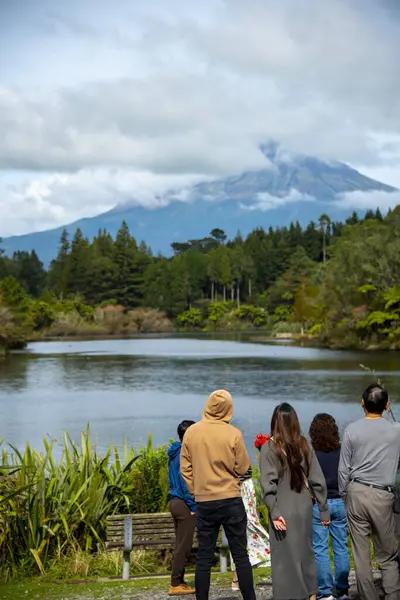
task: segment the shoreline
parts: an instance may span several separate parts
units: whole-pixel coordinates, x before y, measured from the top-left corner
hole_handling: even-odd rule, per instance
[[[375,344],[371,344],[367,346],[344,346],[338,343],[325,344],[316,337],[308,334],[303,334],[281,333],[274,335],[252,329],[246,330],[225,330],[201,331],[195,330],[183,330],[151,332],[138,332],[125,334],[117,333],[113,334],[96,332],[84,333],[67,333],[60,335],[44,335],[28,337],[26,343],[73,341],[129,340],[173,338],[202,338],[225,337],[246,338],[237,341],[260,343],[271,343],[292,344],[329,350],[339,351],[382,352],[394,352],[399,351],[400,347]],[[25,353],[26,349],[10,350],[11,354]]]

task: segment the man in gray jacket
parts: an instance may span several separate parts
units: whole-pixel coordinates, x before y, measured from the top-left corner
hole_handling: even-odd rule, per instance
[[[398,551],[398,544],[395,534],[395,522],[393,510],[394,498],[394,490],[400,454],[400,426],[381,417],[389,405],[388,393],[380,384],[372,384],[365,391],[362,397],[362,405],[366,417],[349,425],[344,433],[339,466],[339,492],[345,499],[348,522],[353,552],[358,591],[361,600],[378,600],[378,595],[374,585],[370,557],[370,538],[372,534],[376,562],[381,570],[383,586],[387,600],[400,600],[400,579],[397,559]]]

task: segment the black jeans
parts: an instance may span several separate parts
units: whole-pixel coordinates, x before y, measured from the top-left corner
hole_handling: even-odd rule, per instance
[[[247,551],[247,518],[244,506],[241,498],[229,499],[198,503],[196,513],[198,546],[195,583],[197,600],[209,600],[210,574],[220,527],[223,525],[236,568],[240,587],[244,600],[256,600],[253,579],[253,574]]]

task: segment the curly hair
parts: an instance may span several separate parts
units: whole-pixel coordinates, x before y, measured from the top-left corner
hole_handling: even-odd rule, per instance
[[[340,448],[340,440],[338,427],[334,418],[330,415],[326,413],[319,413],[314,418],[310,426],[309,433],[314,450],[328,452]]]

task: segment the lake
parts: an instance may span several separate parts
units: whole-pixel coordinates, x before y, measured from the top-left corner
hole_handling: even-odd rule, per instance
[[[93,440],[102,451],[111,442],[121,447],[124,437],[136,447],[151,433],[155,444],[165,443],[175,435],[177,424],[183,419],[199,419],[208,394],[217,388],[228,388],[234,399],[234,423],[243,431],[246,442],[250,448],[257,432],[268,432],[271,415],[276,404],[286,401],[294,405],[298,412],[303,430],[307,432],[312,417],[319,411],[330,412],[337,420],[341,430],[350,422],[362,416],[360,401],[362,391],[373,378],[361,370],[358,364],[363,363],[378,372],[393,398],[400,398],[400,353],[364,353],[304,347],[288,343],[267,343],[243,337],[225,339],[181,336],[114,340],[37,342],[30,344],[25,352],[0,360],[0,437],[22,449],[27,441],[36,449],[42,448],[41,438],[46,435],[59,441],[66,429],[73,439],[79,440],[81,432],[90,421]],[[394,401],[393,407],[396,418],[400,419],[400,410]]]

